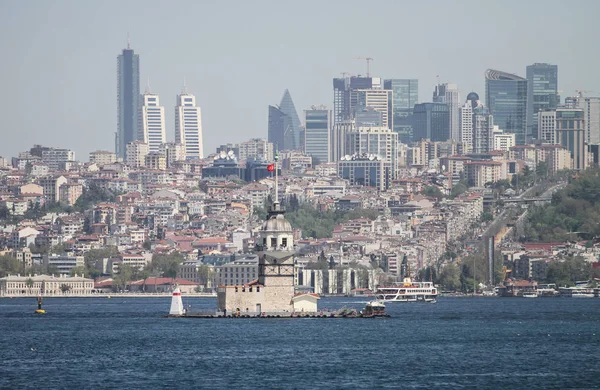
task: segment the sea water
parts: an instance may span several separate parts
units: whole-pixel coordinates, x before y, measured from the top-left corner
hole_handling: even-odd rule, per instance
[[[437,303],[389,303],[386,308],[392,318],[360,319],[224,319],[163,318],[170,308],[170,298],[48,298],[44,300],[45,315],[35,315],[36,301],[31,298],[0,298],[0,389],[61,389],[246,388],[325,389],[338,388],[469,389],[539,389],[600,388],[600,299],[541,298],[537,299],[501,298],[439,298]],[[364,307],[366,299],[326,298],[319,301],[320,308]],[[216,299],[184,298],[184,306],[191,305],[192,312],[215,309]]]

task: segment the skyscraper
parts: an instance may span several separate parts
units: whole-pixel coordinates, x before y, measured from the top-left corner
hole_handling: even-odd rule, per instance
[[[462,144],[464,154],[471,153],[473,150],[473,109],[480,105],[478,93],[472,92],[468,94],[465,104],[459,109],[460,117],[460,133],[459,137]]]
[[[395,179],[398,168],[398,135],[389,128],[385,127],[358,127],[351,131],[345,134],[345,153],[350,155],[365,156],[377,156],[382,159],[391,163],[391,177]]]
[[[360,77],[333,78],[334,98],[334,105],[333,116],[334,124],[346,120],[353,119],[353,108],[356,108],[358,104],[358,96],[355,90],[362,90],[381,89],[381,78],[364,77]]]
[[[331,111],[323,106],[312,106],[310,110],[305,110],[305,137],[304,152],[313,158],[313,166],[323,163],[327,163],[331,161],[330,156],[330,144],[331,122]]]
[[[495,123],[507,133],[514,133],[516,136],[516,143],[519,145],[525,144],[526,140],[527,106],[527,80],[516,75],[496,70],[489,69],[485,71],[486,104],[494,118]]]
[[[444,84],[439,84],[435,87],[433,95],[433,102],[440,103],[444,103],[448,105],[449,109],[450,133],[450,138],[458,142],[459,142],[460,126],[459,112],[460,104],[460,95],[456,84],[442,83]]]
[[[449,139],[450,133],[449,108],[447,104],[441,103],[433,103],[429,102],[415,105],[414,109],[413,120],[414,125],[413,132],[413,141],[424,139],[428,139],[433,142],[438,141],[445,141]]]
[[[572,163],[573,170],[582,170],[587,168],[587,152],[584,121],[584,109],[556,108],[556,142],[568,149],[571,153]]]
[[[198,159],[203,158],[203,140],[201,116],[201,111],[200,107],[196,106],[196,99],[194,95],[188,93],[185,85],[181,94],[177,95],[175,113],[175,142],[183,145],[184,151],[185,159]]]
[[[486,153],[494,149],[494,132],[493,134],[494,127],[493,116],[489,114],[489,110],[481,105],[473,109],[473,153],[481,154],[482,153]]]
[[[552,65],[544,63],[535,63],[535,64],[527,66],[526,71],[527,84],[528,88],[527,95],[527,122],[526,126],[527,130],[527,139],[533,138],[538,139],[540,138],[537,118],[540,111],[547,109],[555,109],[558,105],[560,99],[558,95],[557,82],[557,77],[558,69],[557,65]]]
[[[145,93],[141,96],[142,104],[140,108],[139,121],[139,132],[138,139],[143,142],[148,144],[150,154],[151,152],[159,152],[161,144],[166,142],[165,120],[164,107],[160,106],[158,94],[151,93],[148,88]]]
[[[139,55],[135,54],[128,43],[127,48],[122,51],[122,54],[117,57],[117,131],[115,139],[115,151],[118,157],[125,158],[127,144],[135,140],[138,134],[138,115],[140,92],[140,86]]]
[[[352,99],[351,106],[352,118],[356,118],[358,112],[364,113],[364,110],[371,108],[381,114],[381,121],[383,126],[393,129],[393,118],[389,115],[390,111],[389,105],[393,103],[390,90],[376,89],[356,89],[351,92],[351,96],[356,98]]]
[[[268,135],[268,141],[273,143],[277,150],[298,150],[301,146],[301,140],[303,136],[299,118],[290,94],[286,88],[279,106],[269,106]]]
[[[384,81],[384,89],[392,91],[391,96],[392,103],[388,107],[390,111],[389,115],[392,119],[393,123],[393,130],[398,133],[400,142],[404,143],[408,143],[412,141],[412,118],[414,107],[418,102],[418,79],[389,79]]]

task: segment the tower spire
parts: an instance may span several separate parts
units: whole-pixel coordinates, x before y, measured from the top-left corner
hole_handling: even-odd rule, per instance
[[[150,84],[149,77],[148,75],[147,81],[147,85],[145,91],[146,94],[150,94],[151,93]]]
[[[188,94],[187,84],[186,82],[186,78],[185,75],[183,81],[182,94]]]
[[[130,50],[130,34],[128,31],[127,36],[127,50]]]

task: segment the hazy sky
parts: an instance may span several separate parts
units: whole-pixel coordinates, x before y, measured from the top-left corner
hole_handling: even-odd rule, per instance
[[[447,1],[443,0],[381,1],[324,0],[234,1],[50,1],[0,0],[0,156],[10,157],[30,148],[34,143],[74,149],[79,160],[87,161],[89,152],[98,149],[114,150],[114,134],[116,130],[116,57],[126,45],[128,31],[131,37],[131,47],[140,55],[142,92],[149,77],[152,92],[158,93],[166,112],[168,141],[174,139],[174,105],[185,76],[190,92],[195,94],[202,109],[205,156],[223,143],[244,141],[252,137],[267,137],[267,105],[279,103],[285,89],[289,89],[299,114],[314,104],[333,105],[332,78],[343,72],[366,74],[365,61],[354,59],[358,56],[372,56],[371,74],[386,78],[418,78],[420,101],[430,101],[437,74],[442,82],[457,83],[463,100],[471,90],[484,97],[484,70],[493,68],[525,76],[525,66],[537,62],[558,63],[560,96],[574,95],[576,89],[592,90],[591,95],[600,95],[600,53],[595,39],[600,0]]]

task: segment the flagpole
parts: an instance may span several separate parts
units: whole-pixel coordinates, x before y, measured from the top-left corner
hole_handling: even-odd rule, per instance
[[[275,162],[275,198],[274,203],[276,204],[280,203],[278,201],[278,153],[276,153],[274,158]]]

